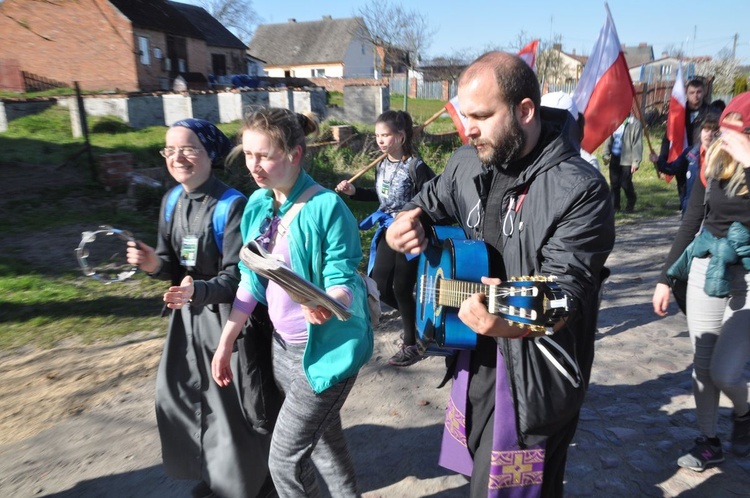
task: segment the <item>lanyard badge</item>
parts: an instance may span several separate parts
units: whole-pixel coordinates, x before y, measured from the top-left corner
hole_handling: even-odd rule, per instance
[[[196,265],[198,248],[198,237],[194,235],[187,235],[183,237],[180,253],[180,263],[187,267],[193,267]]]

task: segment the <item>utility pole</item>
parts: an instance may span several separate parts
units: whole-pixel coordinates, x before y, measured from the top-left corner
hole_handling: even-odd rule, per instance
[[[695,57],[695,43],[697,35],[697,25],[694,25],[694,33],[693,42],[692,53],[692,57]]]
[[[736,50],[738,39],[738,33],[735,33],[733,41],[732,56],[732,60],[736,59]]]

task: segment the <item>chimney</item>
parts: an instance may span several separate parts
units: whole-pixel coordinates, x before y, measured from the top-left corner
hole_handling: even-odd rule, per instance
[[[661,55],[662,58],[666,58],[668,57],[668,53],[667,51],[663,51]]]
[[[560,51],[562,51],[562,44],[560,43],[554,43],[553,45],[553,49]]]
[[[648,44],[644,42],[640,42],[638,46],[641,48],[645,48],[649,45]]]
[[[295,23],[297,22],[295,18],[289,18],[288,21],[290,23]]]
[[[576,48],[572,49],[572,55],[576,55],[576,49],[574,49]]]
[[[323,15],[322,18],[324,20],[332,20],[332,16],[330,15]]]

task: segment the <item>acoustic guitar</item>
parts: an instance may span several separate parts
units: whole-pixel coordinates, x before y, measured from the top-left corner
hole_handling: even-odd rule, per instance
[[[462,302],[472,294],[481,293],[485,295],[488,312],[501,316],[513,325],[534,330],[544,330],[568,314],[568,299],[553,277],[534,276],[516,277],[497,285],[486,285],[481,283],[481,276],[489,276],[489,258],[486,245],[482,241],[468,240],[460,228],[439,226],[434,228],[428,246],[420,256],[417,284],[417,327],[420,339],[424,345],[437,344],[440,348],[457,349],[474,349],[478,335],[461,321],[457,314]]]

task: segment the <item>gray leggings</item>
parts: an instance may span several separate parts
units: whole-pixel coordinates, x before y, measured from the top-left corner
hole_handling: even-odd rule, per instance
[[[693,382],[699,431],[710,438],[716,436],[720,392],[724,393],[733,403],[735,414],[742,415],[748,411],[748,391],[747,380],[742,377],[745,366],[750,359],[750,304],[747,300],[750,275],[741,265],[733,265],[727,270],[731,276],[731,296],[726,298],[709,297],[704,291],[705,276],[710,258],[694,258],[691,265],[687,289],[687,321],[694,352]]]
[[[340,411],[356,379],[356,375],[338,383],[318,394],[313,391],[305,375],[302,365],[305,344],[287,344],[275,333],[272,351],[273,359],[273,370],[276,382],[285,396],[272,436],[269,460],[269,467],[277,492],[281,498],[318,497],[322,495],[316,479],[315,467],[319,471],[333,497],[358,497],[355,472],[342,427]]]

